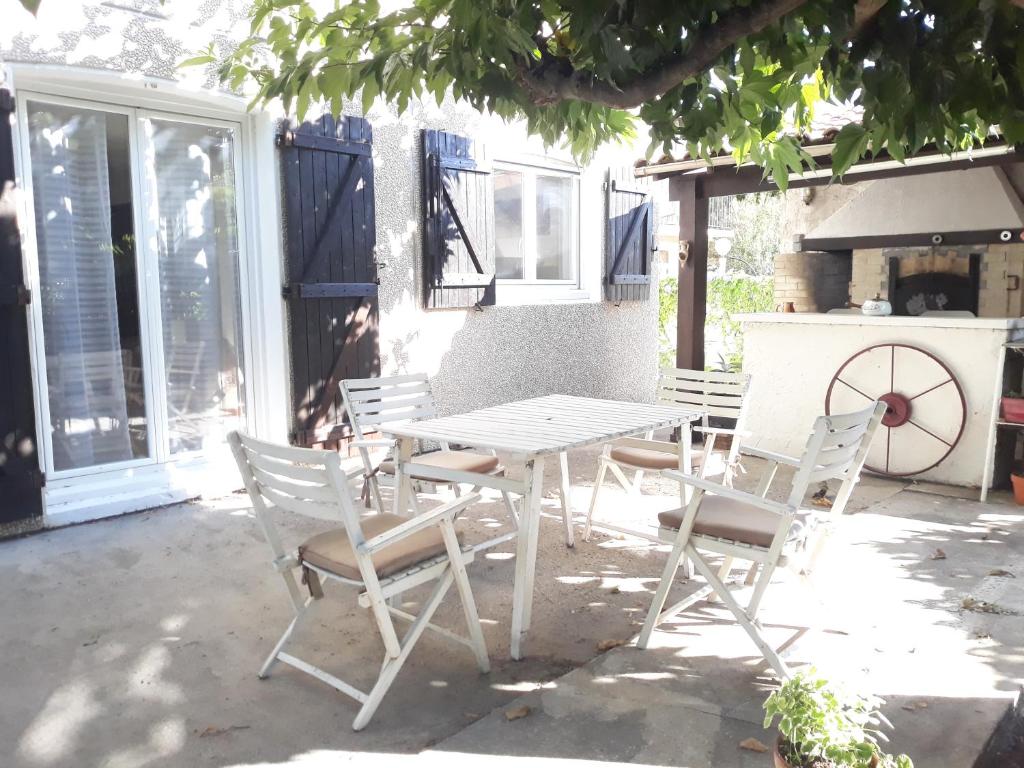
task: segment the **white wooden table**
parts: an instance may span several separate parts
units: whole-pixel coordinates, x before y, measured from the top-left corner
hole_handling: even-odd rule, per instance
[[[568,450],[663,428],[686,426],[701,416],[701,412],[672,406],[643,404],[560,395],[549,395],[451,416],[381,426],[381,430],[398,439],[395,481],[395,510],[408,509],[409,477],[416,474],[416,463],[412,460],[414,440],[441,442],[488,451],[493,450],[506,459],[523,462],[525,469],[522,480],[429,467],[428,475],[439,479],[482,486],[522,494],[515,574],[511,636],[511,656],[520,660],[530,623],[541,503],[544,459],[551,454],[560,455],[562,509],[569,510]],[[685,433],[679,443],[688,467],[690,441]],[[570,521],[566,543],[572,542]]]

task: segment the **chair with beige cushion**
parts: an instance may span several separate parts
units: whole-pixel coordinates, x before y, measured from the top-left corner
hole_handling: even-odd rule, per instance
[[[785,662],[763,637],[756,613],[778,565],[788,566],[806,578],[810,574],[829,530],[843,512],[858,481],[869,447],[887,406],[879,402],[857,413],[818,417],[801,459],[744,447],[744,453],[769,461],[769,467],[753,495],[697,476],[669,470],[664,475],[694,489],[687,506],[659,514],[661,539],[673,545],[637,644],[646,649],[657,623],[715,594],[735,616],[772,667],[783,679],[790,674]],[[708,584],[671,608],[662,611],[682,558],[687,557]],[[745,609],[725,585],[735,560],[753,562],[751,573],[752,593]],[[806,507],[805,500],[810,486],[830,480],[842,481],[830,508]],[[786,503],[765,498],[780,464],[791,466],[796,470]],[[705,557],[709,552],[725,558],[716,572]]]
[[[721,474],[725,485],[731,485],[733,476],[739,464],[741,440],[746,434],[744,430],[751,378],[749,374],[698,371],[665,367],[659,375],[657,400],[661,404],[702,411],[702,424],[692,429],[703,434],[705,442],[700,450],[689,449],[688,456],[683,452],[688,447],[673,442],[653,440],[650,433],[644,439],[624,438],[607,445],[602,453],[585,524],[584,539],[589,540],[593,526],[653,541],[660,541],[655,530],[642,531],[599,520],[594,522],[594,513],[605,476],[609,470],[622,487],[629,493],[638,493],[644,472],[661,472],[665,470],[687,471],[686,460],[690,463],[689,470],[702,478]],[[732,428],[711,427],[710,419],[715,417],[736,420]],[[634,472],[632,483],[627,477],[624,469]]]
[[[384,511],[377,474],[394,475],[394,460],[389,455],[396,442],[390,439],[367,439],[366,434],[390,424],[435,417],[437,410],[426,374],[412,374],[387,377],[343,380],[340,387],[348,418],[355,437],[351,445],[359,451],[364,467],[367,489],[371,501],[380,513]],[[443,469],[483,474],[503,474],[498,456],[463,450],[450,450],[448,444],[441,444],[440,450],[416,454],[414,463]],[[458,485],[422,472],[412,478],[450,486],[457,496],[460,492]],[[518,525],[518,517],[510,494],[502,492],[504,502],[514,524]],[[415,494],[411,494],[410,501],[415,511],[417,505]]]
[[[453,522],[456,515],[481,498],[472,492],[412,518],[376,513],[361,520],[355,508],[353,483],[362,480],[362,467],[357,463],[346,472],[336,452],[275,445],[233,431],[228,438],[261,527],[272,552],[272,566],[284,579],[295,615],[258,674],[263,679],[278,660],[310,674],[362,704],[352,725],[356,731],[366,727],[416,642],[427,628],[470,648],[481,671],[489,671],[488,656],[466,570],[474,558],[474,549],[464,546]],[[323,596],[326,581],[356,589],[359,607],[369,608],[384,646],[384,657],[377,680],[368,694],[283,649]],[[273,521],[275,512],[308,516],[333,522],[335,527],[312,536],[295,549],[286,549]],[[429,622],[453,584],[459,593],[469,637],[463,637]],[[417,617],[391,605],[391,599],[432,580],[437,582]],[[400,640],[394,624],[395,617],[412,623]],[[300,571],[308,596],[295,578]]]

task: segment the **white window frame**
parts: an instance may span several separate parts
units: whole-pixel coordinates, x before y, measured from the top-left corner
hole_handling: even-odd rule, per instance
[[[245,426],[250,432],[267,440],[287,440],[288,413],[280,404],[288,401],[288,365],[286,353],[284,307],[280,294],[283,267],[280,202],[275,195],[259,194],[256,190],[277,189],[279,182],[274,137],[276,130],[273,114],[248,111],[246,100],[211,89],[196,89],[163,79],[59,65],[12,63],[6,67],[6,81],[19,101],[18,120],[14,133],[15,171],[20,190],[19,207],[25,280],[33,296],[38,296],[38,272],[27,134],[22,96],[50,103],[72,102],[84,107],[129,114],[132,153],[138,152],[138,116],[144,114],[156,118],[228,123],[238,128],[235,146],[240,259],[238,274],[246,405]],[[48,474],[44,495],[44,514],[51,524],[94,519],[227,490],[235,485],[233,469],[212,473],[211,459],[219,466],[222,460],[194,452],[176,454],[163,461],[156,458],[156,446],[151,446],[149,457],[97,468],[52,472],[52,453],[48,446],[49,425],[41,331],[32,308],[29,330],[40,469]],[[153,373],[147,382],[147,418],[153,418],[151,387],[157,387]],[[141,165],[133,161],[133,195],[137,195]],[[141,233],[142,209],[135,210],[137,233]]]
[[[573,163],[560,161],[550,158],[514,157],[495,160],[492,164],[492,172],[507,171],[521,174],[523,180],[524,278],[497,278],[496,283],[496,304],[501,305],[515,305],[591,301],[591,292],[585,286],[586,277],[583,265],[584,239],[581,227],[584,180],[583,169]],[[573,179],[573,215],[572,230],[574,243],[573,276],[568,279],[537,279],[536,274],[536,238],[527,236],[527,232],[536,231],[536,179],[539,175]]]

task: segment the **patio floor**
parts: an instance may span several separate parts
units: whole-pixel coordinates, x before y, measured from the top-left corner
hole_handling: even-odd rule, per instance
[[[660,551],[604,535],[568,551],[562,542],[551,473],[542,524],[533,627],[523,663],[507,660],[513,561],[509,544],[480,559],[469,569],[494,668],[489,676],[479,675],[468,651],[429,634],[422,639],[366,732],[351,732],[354,703],[294,669],[280,667],[264,682],[254,672],[289,618],[288,602],[244,496],[181,505],[0,543],[0,648],[0,755],[4,766],[323,765],[387,756],[389,763],[479,763],[479,755],[509,756],[509,763],[543,765],[547,759],[704,767],[770,765],[770,757],[738,748],[747,737],[772,740],[761,728],[760,705],[773,682],[746,636],[720,607],[704,603],[663,626],[646,653],[627,645],[601,654],[601,641],[626,641],[637,632],[664,560]],[[906,750],[921,768],[969,766],[1024,678],[1024,518],[1002,498],[986,505],[890,481],[865,479],[818,578],[835,606],[823,623],[827,630],[796,646],[791,662],[811,661],[822,673],[853,678],[890,701],[886,712],[897,728],[892,748]],[[296,643],[297,651],[360,686],[374,677],[380,657],[367,617],[344,595],[330,603]],[[783,576],[770,592],[763,617],[770,637],[782,644],[808,621],[798,588]],[[607,514],[647,516],[668,503],[652,495],[637,504],[608,484],[600,508]],[[572,454],[574,507],[585,509],[596,464],[596,450]],[[479,504],[466,526],[470,540],[505,523],[500,503]],[[436,619],[455,627],[461,614],[451,597]],[[320,528],[315,521],[286,522],[296,539]],[[963,610],[968,597],[994,607],[995,613]],[[523,703],[530,713],[512,722],[504,714]],[[673,490],[657,481],[645,484],[651,493]],[[758,474],[752,461],[742,486]],[[679,582],[677,596],[697,586]]]

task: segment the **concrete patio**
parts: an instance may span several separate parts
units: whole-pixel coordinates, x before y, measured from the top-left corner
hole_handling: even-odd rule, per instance
[[[494,764],[621,763],[704,767],[770,765],[770,757],[738,747],[749,736],[771,743],[761,724],[761,703],[774,682],[750,641],[720,606],[703,603],[660,628],[648,652],[630,647],[660,572],[663,554],[622,538],[601,536],[568,551],[561,540],[553,473],[549,473],[538,565],[534,624],[523,663],[507,658],[514,551],[509,544],[480,559],[469,569],[494,669],[480,676],[468,651],[425,635],[367,731],[351,732],[354,703],[287,666],[260,682],[254,672],[288,619],[289,605],[244,495],[186,504],[0,543],[1,623],[0,761],[4,766],[335,765],[340,762],[480,764],[480,755],[496,756]],[[1024,518],[1004,497],[984,506],[953,491],[865,478],[817,580],[834,607],[820,622],[826,630],[795,646],[791,662],[812,662],[824,675],[851,678],[889,701],[886,712],[896,727],[892,745],[926,768],[970,766],[1024,677],[1024,589],[1016,576],[1024,576]],[[340,594],[302,636],[296,648],[341,676],[365,686],[379,665],[379,644],[349,595]],[[781,576],[770,593],[762,619],[778,645],[797,636],[811,618],[798,586]],[[637,502],[608,486],[598,513],[650,519],[673,486],[647,481],[648,496]],[[581,512],[589,499],[597,452],[572,454],[574,506]],[[487,536],[505,520],[500,503],[477,506],[465,524],[469,538]],[[314,522],[288,521],[283,525],[297,540],[320,527]],[[458,606],[449,598],[437,622],[457,626]],[[738,485],[753,483],[759,468],[750,461]],[[679,582],[678,597],[696,585]],[[615,640],[626,644],[602,653]]]

